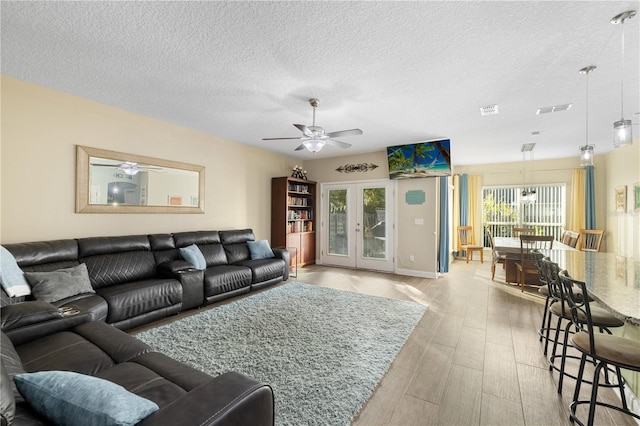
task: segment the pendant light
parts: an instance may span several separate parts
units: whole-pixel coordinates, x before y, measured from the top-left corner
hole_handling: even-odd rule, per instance
[[[610,22],[613,24],[621,24],[622,44],[621,88],[621,120],[614,122],[614,147],[616,148],[632,144],[633,140],[632,131],[631,120],[624,120],[624,113],[623,103],[624,95],[624,22],[628,19],[630,19],[635,16],[636,12],[635,10],[629,10],[621,13],[613,17]]]
[[[579,70],[579,74],[585,74],[587,79],[586,88],[586,108],[585,131],[585,145],[579,147],[580,151],[580,164],[582,167],[587,166],[593,166],[594,145],[589,143],[589,130],[588,125],[589,113],[589,85],[588,81],[589,77],[589,73],[596,69],[596,66],[592,65],[583,68]]]
[[[534,204],[537,200],[537,193],[535,188],[529,187],[526,186],[527,176],[527,153],[529,153],[530,160],[533,161],[533,150],[536,144],[534,143],[526,143],[521,146],[521,151],[523,155],[523,189],[521,195],[521,202],[524,204]]]

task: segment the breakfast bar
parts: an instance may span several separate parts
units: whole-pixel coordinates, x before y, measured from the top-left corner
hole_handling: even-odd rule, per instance
[[[543,254],[558,264],[560,268],[566,270],[571,277],[584,282],[591,296],[620,319],[640,327],[640,259],[621,256],[611,253],[573,251],[551,250],[541,250]]]

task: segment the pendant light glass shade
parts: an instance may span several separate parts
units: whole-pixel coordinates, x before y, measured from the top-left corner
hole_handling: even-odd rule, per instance
[[[636,14],[636,10],[628,10],[613,17],[610,22],[613,24],[621,24],[622,44],[622,52],[621,81],[621,120],[614,122],[614,147],[616,148],[632,144],[633,140],[631,120],[625,120],[623,103],[624,97],[624,47],[624,22],[629,19],[633,18]]]
[[[587,166],[592,166],[593,164],[594,150],[594,145],[584,145],[579,147],[580,151],[581,151],[580,156],[580,166],[584,167]]]
[[[626,120],[623,118],[619,121],[614,122],[614,147],[620,147],[632,144],[633,139],[632,130],[632,125],[631,120]]]

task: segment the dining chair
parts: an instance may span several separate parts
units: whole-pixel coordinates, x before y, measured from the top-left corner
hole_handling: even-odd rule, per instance
[[[534,274],[538,277],[538,272],[532,254],[532,250],[552,249],[554,238],[552,235],[539,236],[533,235],[520,235],[520,259],[516,264],[518,283],[520,285],[522,293],[524,290],[524,285],[526,280],[526,276]]]
[[[480,253],[481,264],[483,261],[483,252],[484,248],[483,245],[478,245],[474,244],[473,230],[473,226],[458,226],[458,252],[465,252],[466,262],[467,264],[471,258],[472,261],[473,252],[476,251]]]
[[[513,233],[515,237],[517,237],[523,234],[535,234],[535,228],[518,227],[514,227],[513,229]]]
[[[581,353],[580,364],[572,402],[570,406],[570,420],[579,424],[591,426],[594,424],[596,406],[601,406],[621,412],[640,420],[640,416],[630,409],[626,399],[624,387],[624,380],[621,374],[621,368],[640,373],[640,351],[636,340],[604,333],[599,333],[595,330],[597,326],[594,321],[594,316],[591,304],[575,297],[573,288],[577,286],[585,295],[587,291],[586,283],[571,278],[564,270],[559,275],[562,286],[567,295],[566,299],[570,309],[572,321],[577,331],[571,338],[572,346]],[[598,392],[600,385],[600,375],[603,369],[613,368],[616,373],[621,406],[598,400]],[[593,373],[590,400],[579,400],[581,386],[586,364],[588,359],[595,361],[596,365]],[[589,410],[586,423],[578,418],[576,414],[579,405],[588,405]]]
[[[560,242],[568,246],[575,248],[580,234],[569,230],[565,230],[562,234]]]
[[[604,230],[581,229],[579,233],[580,250],[583,251],[598,252],[600,247],[604,232]]]
[[[486,233],[489,240],[492,253],[492,263],[491,268],[492,276],[492,280],[494,280],[495,274],[496,264],[502,264],[504,269],[505,265],[506,255],[502,254],[495,250],[495,244],[493,236],[488,226],[486,229]]]

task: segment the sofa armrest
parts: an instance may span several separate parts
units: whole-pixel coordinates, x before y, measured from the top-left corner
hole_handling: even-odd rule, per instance
[[[275,258],[283,259],[285,262],[286,267],[284,272],[283,275],[283,281],[287,281],[289,277],[290,266],[291,264],[290,259],[290,255],[289,251],[284,248],[273,248],[272,250],[275,256]]]
[[[62,312],[59,308],[49,303],[38,301],[28,301],[15,304],[1,308],[2,320],[2,330],[16,346],[41,337],[69,329],[85,322],[91,321],[92,317],[91,313],[83,310],[68,308],[67,312]]]
[[[274,403],[273,392],[270,386],[256,381],[239,373],[229,372],[219,376],[189,392],[183,397],[162,408],[138,424],[140,426],[163,426],[172,424],[189,425],[233,425],[272,426],[274,422]]]
[[[55,319],[60,319],[62,315],[58,308],[50,303],[39,301],[27,301],[6,306],[1,309],[1,329],[5,331]]]

